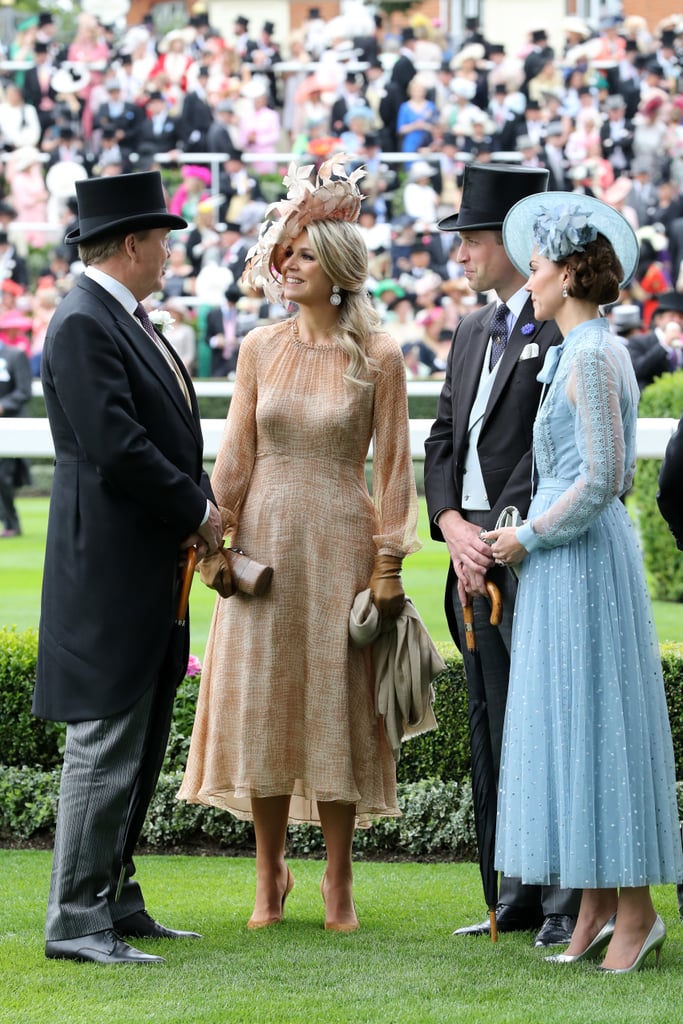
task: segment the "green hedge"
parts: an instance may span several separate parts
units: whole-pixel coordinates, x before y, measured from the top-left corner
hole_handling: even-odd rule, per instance
[[[451,645],[439,645],[448,667],[435,679],[435,712],[440,728],[404,743],[398,768],[399,802],[404,816],[398,819],[382,819],[369,830],[358,830],[355,841],[356,856],[430,856],[471,857],[475,848],[469,776],[469,746],[466,685],[461,657]],[[0,840],[26,841],[52,833],[55,821],[64,726],[35,719],[30,712],[37,651],[37,634],[33,629],[19,634],[13,629],[0,629],[0,719],[5,727],[0,732]],[[253,848],[252,824],[238,821],[227,812],[178,802],[175,798],[187,755],[200,677],[186,677],[179,689],[164,770],[147,818],[143,838],[151,847],[193,846],[209,843],[234,851]],[[676,758],[677,778],[683,780],[683,643],[662,646],[662,662]],[[290,830],[290,853],[304,855],[323,851],[320,829],[300,825]],[[679,784],[679,805],[683,805],[683,785]]]
[[[639,459],[634,484],[634,496],[645,565],[651,593],[654,599],[679,602],[683,601],[683,558],[677,548],[670,530],[658,511],[656,500],[661,459]],[[639,406],[639,418],[679,418],[683,409],[683,371],[679,370],[658,378],[643,391]]]

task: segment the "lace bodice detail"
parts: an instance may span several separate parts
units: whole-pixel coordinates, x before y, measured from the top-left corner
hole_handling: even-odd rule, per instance
[[[531,508],[529,519],[536,543],[530,546],[551,547],[566,543],[587,530],[591,523],[611,501],[625,493],[631,485],[635,468],[637,410],[639,394],[629,355],[625,346],[611,335],[605,319],[595,319],[574,328],[559,348],[559,362],[534,426],[534,451],[540,488],[552,481],[557,488],[558,496],[551,506],[535,517]]]

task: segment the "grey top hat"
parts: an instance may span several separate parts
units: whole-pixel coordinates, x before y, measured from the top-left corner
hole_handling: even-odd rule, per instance
[[[64,240],[66,244],[76,244],[119,231],[132,231],[163,227],[179,229],[187,227],[187,222],[183,218],[170,214],[166,205],[160,172],[154,171],[86,179],[76,182],[79,222],[78,227],[67,234]]]
[[[445,231],[500,229],[507,213],[515,203],[529,195],[546,191],[550,172],[544,168],[529,168],[505,165],[475,164],[465,166],[461,204],[458,213],[445,218],[438,223],[439,229]]]

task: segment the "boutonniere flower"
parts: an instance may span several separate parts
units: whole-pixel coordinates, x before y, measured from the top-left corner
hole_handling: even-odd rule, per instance
[[[149,317],[154,326],[158,328],[162,332],[172,327],[175,321],[171,314],[167,310],[159,309],[149,312]]]
[[[525,337],[533,333],[535,329],[535,325],[532,323],[525,323],[521,328],[521,332]]]

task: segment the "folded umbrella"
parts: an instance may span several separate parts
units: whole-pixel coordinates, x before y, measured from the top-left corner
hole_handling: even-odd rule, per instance
[[[465,647],[462,653],[465,664],[469,695],[468,708],[471,748],[471,773],[473,806],[480,868],[485,899],[489,913],[491,942],[497,942],[496,908],[498,893],[498,879],[494,864],[497,802],[497,781],[495,775],[483,674],[474,627],[474,614],[472,598],[470,596],[463,610],[465,625]],[[492,606],[490,621],[493,626],[501,621],[502,607],[500,590],[492,581],[485,581]]]

